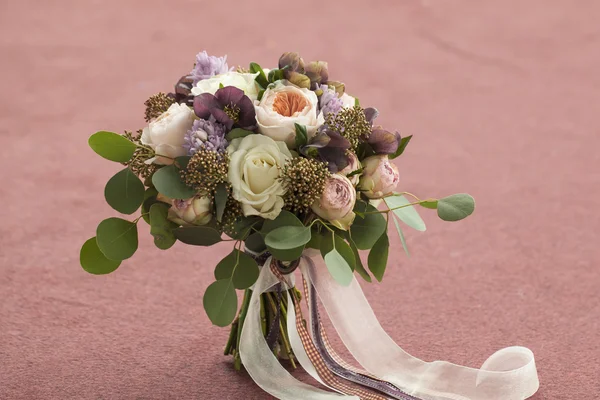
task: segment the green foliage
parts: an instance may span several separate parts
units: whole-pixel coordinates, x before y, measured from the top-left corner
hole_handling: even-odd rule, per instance
[[[221,233],[217,230],[208,226],[183,226],[174,230],[173,233],[178,240],[188,245],[207,246],[211,246],[221,241]]]
[[[259,270],[257,262],[249,255],[234,248],[233,251],[219,262],[215,268],[214,275],[217,280],[231,280],[233,285],[237,289],[246,289],[252,286],[258,278],[259,274]]]
[[[245,248],[255,253],[260,254],[267,250],[263,237],[259,232],[254,232],[248,236],[248,237],[245,241]]]
[[[378,210],[373,206],[362,201],[358,201],[354,211],[358,214],[350,228],[350,234],[357,248],[361,250],[366,250],[371,249],[377,240],[386,229],[387,225],[385,218],[381,214],[377,213]]]
[[[150,187],[145,190],[144,197],[141,210],[143,220],[149,224],[150,224],[150,220],[149,211],[151,206],[159,201],[157,199],[158,191],[154,187]]]
[[[275,229],[265,236],[265,244],[270,248],[280,250],[289,250],[304,246],[304,245],[310,241],[311,235],[311,231],[309,227],[283,226]]]
[[[110,260],[101,252],[97,244],[96,236],[85,242],[80,251],[80,264],[85,271],[91,274],[99,275],[111,273],[117,269],[120,265],[121,261]]]
[[[138,237],[137,226],[135,223],[122,219],[113,217],[104,220],[98,225],[96,233],[97,244],[101,252],[110,260],[121,261],[129,258],[134,254],[138,247]]]
[[[226,134],[226,138],[228,142],[231,142],[233,139],[246,137],[246,136],[250,135],[255,134],[254,132],[242,129],[243,128],[235,128],[230,131],[230,132]]]
[[[321,253],[328,269],[335,281],[344,286],[348,286],[351,282],[353,277],[353,270],[356,264],[354,253],[351,248],[341,236],[333,234],[325,234],[321,242]]]
[[[158,192],[173,199],[189,199],[195,195],[194,189],[186,185],[181,177],[179,168],[174,164],[159,168],[154,174],[152,178],[152,182]]]
[[[372,281],[371,277],[367,271],[362,263],[358,249],[350,237],[349,242],[350,246],[353,252],[355,261],[355,270],[365,281],[370,282]]]
[[[296,130],[295,142],[296,148],[299,149],[303,146],[307,144],[308,140],[308,137],[306,127],[302,125],[295,123],[295,132]]]
[[[150,232],[154,239],[154,243],[159,249],[166,250],[172,247],[177,240],[173,232],[173,231],[179,225],[169,220],[168,219],[168,213],[169,205],[162,203],[155,203],[150,207],[149,214],[151,227]]]
[[[374,245],[369,253],[368,260],[368,264],[369,268],[373,275],[378,281],[382,280],[387,264],[388,259],[389,245],[389,241],[387,233],[388,232],[384,232],[379,238]]]
[[[389,154],[389,159],[394,159],[401,155],[404,151],[406,148],[412,137],[412,135],[404,137],[403,137],[400,142],[398,148],[396,152],[390,155]]]
[[[437,209],[438,215],[442,220],[449,221],[457,221],[466,218],[474,212],[475,206],[474,198],[467,194],[464,193],[460,194],[455,194],[438,200],[438,205]]]
[[[306,243],[310,241],[311,235],[310,228],[305,227],[303,223],[292,213],[284,210],[273,220],[266,220],[263,225],[261,233],[265,238],[265,243],[268,249],[276,259],[283,261],[293,261],[299,258],[302,254]],[[278,231],[277,235],[270,235],[270,233],[282,228],[291,228],[284,231]],[[294,238],[290,238],[286,239],[283,235],[289,234],[294,235]],[[276,246],[271,246],[272,243]]]
[[[410,256],[406,242],[403,232],[398,221],[397,217],[394,216],[393,218],[394,222],[396,228],[402,244],[404,250],[407,256],[411,257]]]
[[[397,196],[391,196],[384,198],[385,202],[388,206],[398,218],[409,226],[419,231],[425,231],[426,227],[424,222],[413,205],[409,205],[410,201],[403,196],[399,195]]]
[[[419,205],[425,208],[432,209],[437,209],[438,205],[438,200],[432,199],[420,202]]]
[[[225,208],[229,195],[227,187],[225,183],[219,183],[216,187],[215,194],[216,216],[217,221],[221,223]]]
[[[233,320],[237,311],[237,296],[231,279],[222,279],[212,283],[206,290],[203,299],[204,308],[209,318],[213,324],[222,327],[229,325]]]
[[[88,143],[92,150],[102,157],[111,161],[124,163],[130,160],[136,149],[136,145],[123,136],[116,133],[104,131],[100,131],[90,136]]]
[[[263,70],[259,64],[252,62],[249,69],[251,73],[259,73],[255,80],[262,88],[266,88],[267,87],[269,83],[267,78]]]
[[[125,168],[113,176],[106,184],[104,193],[107,203],[115,210],[123,214],[133,214],[140,206],[144,199],[145,190],[144,185],[138,177],[132,172],[130,168]]]

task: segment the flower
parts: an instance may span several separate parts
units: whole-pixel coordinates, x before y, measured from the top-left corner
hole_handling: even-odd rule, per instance
[[[169,209],[168,218],[174,222],[183,225],[205,225],[212,220],[212,203],[210,199],[206,197],[194,197],[186,200],[176,199],[171,200],[172,207]]]
[[[228,143],[225,137],[225,126],[222,124],[215,121],[201,119],[194,122],[192,128],[188,130],[184,138],[185,142],[183,146],[186,151],[187,155],[192,156],[197,153],[200,148],[205,148],[216,152],[223,153],[227,147]]]
[[[325,116],[330,113],[338,114],[343,105],[343,101],[339,98],[335,89],[331,88],[327,85],[320,85],[320,88],[323,92],[319,99],[319,106],[322,113]]]
[[[349,151],[346,153],[348,164],[346,167],[339,171],[339,174],[346,176],[352,182],[353,186],[356,186],[359,180],[360,173],[358,172],[361,168],[361,164],[356,155],[353,152]],[[352,173],[355,173],[349,177],[347,176]]]
[[[222,57],[208,56],[207,52],[204,51],[196,55],[196,62],[193,69],[190,73],[193,79],[194,84],[202,80],[210,78],[214,76],[226,73],[230,70],[226,62],[227,56]]]
[[[254,105],[250,99],[246,96],[242,90],[232,86],[227,86],[216,91],[214,95],[207,93],[203,93],[194,98],[194,111],[198,117],[208,120],[211,117],[226,127],[229,132],[234,126],[246,129],[253,129],[256,125]]]
[[[373,150],[377,154],[391,154],[395,153],[398,148],[401,138],[400,134],[397,132],[392,133],[386,130],[380,126],[375,126],[372,130],[367,141]]]
[[[275,219],[284,205],[284,199],[285,189],[281,180],[281,170],[292,155],[284,143],[262,135],[253,134],[245,137],[232,140],[228,148],[228,153],[230,158],[228,175],[228,179],[232,187],[233,198],[242,204],[242,211],[245,216],[256,215],[268,219]]]
[[[357,188],[365,194],[369,199],[378,199],[386,196],[392,193],[395,189],[399,181],[399,173],[397,168],[389,159],[387,155],[377,155],[366,158],[362,163],[363,171]]]
[[[319,85],[327,83],[329,78],[328,71],[328,63],[324,61],[314,61],[309,63],[304,66],[304,73],[310,80],[312,89],[316,89]]]
[[[187,106],[183,104],[174,103],[167,110],[142,130],[141,143],[150,147],[155,151],[156,156],[146,162],[166,165],[173,163],[172,159],[186,154],[184,147],[186,132],[191,128],[195,118],[194,112]]]
[[[356,99],[346,93],[344,93],[340,98],[340,100],[342,104],[343,107],[347,108],[351,108],[355,106],[356,104]]]
[[[329,177],[326,183],[321,198],[313,203],[312,208],[313,212],[323,219],[327,220],[336,227],[343,230],[348,230],[350,226],[353,222],[355,217],[353,210],[356,200],[356,191],[353,185],[349,179],[342,175],[334,174]]]
[[[277,81],[273,87],[266,90],[261,100],[256,106],[256,117],[259,132],[277,141],[283,141],[292,149],[295,145],[295,123],[306,127],[309,140],[315,134],[317,129],[324,121],[322,114],[317,115],[318,101],[315,93],[305,88],[300,88],[283,81]]]
[[[205,93],[215,94],[221,87],[233,86],[241,90],[252,100],[257,100],[259,89],[255,81],[258,73],[241,73],[232,71],[206,79],[197,82],[191,90],[191,93],[196,96]]]

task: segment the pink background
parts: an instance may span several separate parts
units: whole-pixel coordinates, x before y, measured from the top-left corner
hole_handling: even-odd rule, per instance
[[[98,130],[134,130],[143,126],[143,101],[152,93],[169,90],[178,78],[190,70],[196,53],[204,49],[215,55],[229,54],[230,66],[255,61],[266,67],[275,65],[282,51],[300,51],[306,60],[329,60],[331,77],[346,82],[348,91],[381,111],[380,123],[415,137],[399,161],[403,189],[425,197],[469,191],[477,200],[477,209],[472,218],[457,224],[444,223],[426,210],[422,212],[429,228],[425,234],[406,230],[412,257],[407,259],[393,233],[394,249],[383,284],[362,285],[384,327],[406,350],[426,360],[443,359],[478,367],[495,349],[514,344],[530,347],[536,354],[542,387],[535,399],[594,399],[600,392],[600,291],[599,254],[600,135],[598,119],[600,103],[600,2],[591,0],[529,0],[477,1],[455,0],[252,2],[3,0],[0,4],[0,146],[0,399],[268,399],[244,373],[236,373],[221,351],[229,331],[211,326],[202,308],[202,294],[212,279],[213,266],[227,253],[227,245],[204,250],[178,244],[168,253],[154,248],[146,225],[141,225],[140,251],[114,274],[103,277],[89,276],[79,267],[79,249],[101,220],[115,214],[103,200],[103,185],[120,167],[98,157],[87,147],[87,136]]]

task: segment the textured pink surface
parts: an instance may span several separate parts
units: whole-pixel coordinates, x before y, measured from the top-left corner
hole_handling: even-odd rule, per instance
[[[596,398],[600,392],[600,294],[599,251],[600,137],[598,115],[600,100],[600,3],[591,0],[415,1],[276,2],[108,1],[5,0],[0,3],[0,134],[2,149],[0,160],[0,399],[268,399],[244,373],[236,373],[221,352],[228,330],[212,327],[202,309],[201,295],[212,279],[213,266],[228,251],[224,245],[206,251],[178,244],[168,253],[154,248],[144,225],[140,252],[111,276],[95,277],[80,270],[78,251],[101,219],[114,215],[103,199],[103,185],[119,167],[96,156],[87,146],[87,137],[97,130],[137,129],[143,125],[143,101],[154,92],[169,90],[178,77],[190,69],[196,52],[205,49],[214,54],[229,54],[230,64],[275,64],[281,51],[298,50],[308,59],[327,59],[333,77],[346,82],[348,91],[381,111],[380,122],[415,136],[399,164],[404,189],[425,196],[441,196],[459,191],[471,192],[477,200],[477,213],[464,223],[447,224],[424,212],[428,233],[408,232],[412,258],[408,259],[397,242],[384,282],[364,287],[384,327],[406,350],[426,360],[441,359],[477,366],[499,347],[516,344],[530,347],[536,354],[542,387],[536,399]]]

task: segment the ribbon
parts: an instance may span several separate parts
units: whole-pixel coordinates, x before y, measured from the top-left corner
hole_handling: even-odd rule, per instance
[[[281,366],[267,345],[260,326],[260,295],[279,283],[280,279],[268,268],[262,268],[259,278],[255,286],[241,336],[240,355],[247,371],[261,388],[275,397],[283,400],[308,399],[318,400],[387,398],[367,388],[355,389],[352,383],[340,382],[322,370],[323,363],[337,375],[350,381],[358,375],[360,383],[367,386],[378,382],[391,388],[391,392],[383,392],[388,396],[399,399],[402,393],[408,394],[410,399],[439,400],[520,400],[531,397],[537,390],[539,385],[533,352],[523,347],[511,347],[500,350],[487,359],[479,370],[442,361],[425,362],[408,354],[387,335],[377,320],[355,278],[347,288],[334,282],[324,265],[316,265],[306,255],[300,262],[300,269],[309,289],[309,305],[314,343],[306,343],[305,327],[296,323],[301,312],[300,305],[288,308],[288,331],[291,345],[300,364],[313,378],[338,393],[328,392],[296,380]],[[333,352],[320,326],[315,298],[318,297],[342,341],[364,370],[352,367]],[[292,286],[283,279],[284,289]],[[288,304],[294,304],[288,292]],[[317,295],[310,293],[313,285]],[[270,265],[270,259],[265,262],[265,267]],[[316,360],[313,349],[318,351]],[[360,377],[368,377],[366,382]]]

